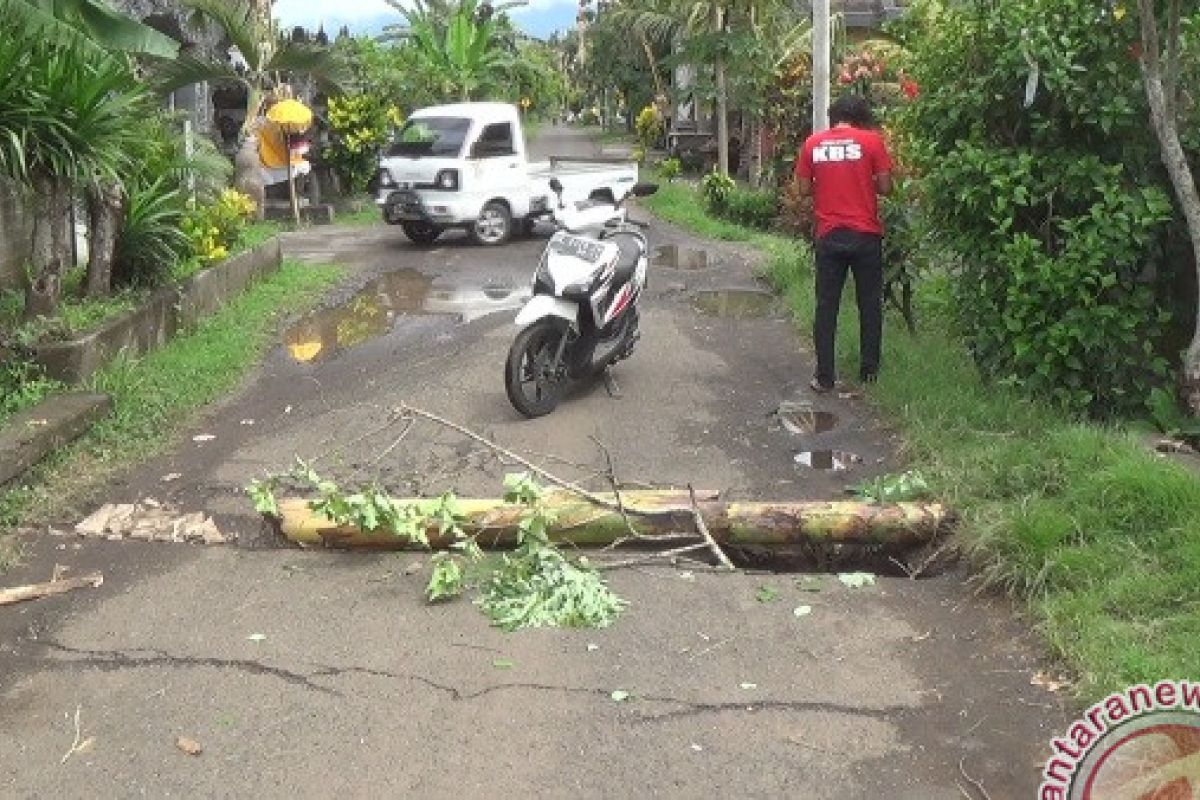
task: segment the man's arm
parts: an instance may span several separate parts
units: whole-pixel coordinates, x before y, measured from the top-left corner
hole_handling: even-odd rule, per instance
[[[877,193],[881,195],[889,195],[893,188],[892,172],[894,165],[886,144],[882,136],[877,136],[875,140],[875,146],[872,150],[872,163],[874,171],[874,180]]]

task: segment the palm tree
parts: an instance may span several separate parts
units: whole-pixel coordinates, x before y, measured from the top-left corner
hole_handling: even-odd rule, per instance
[[[128,152],[136,137],[136,122],[150,113],[149,95],[137,88],[126,59],[115,56],[85,52],[83,44],[64,46],[41,38],[5,37],[0,48],[0,69],[6,77],[0,92],[0,173],[33,191],[37,204],[32,265],[27,294],[26,315],[52,315],[59,299],[62,272],[70,265],[71,249],[67,233],[70,202],[75,186],[118,181],[129,166]]]

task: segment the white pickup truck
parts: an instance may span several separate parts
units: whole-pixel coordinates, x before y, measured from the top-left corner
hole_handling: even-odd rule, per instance
[[[400,225],[411,242],[429,244],[450,228],[465,229],[478,244],[501,245],[516,232],[529,233],[536,219],[549,213],[551,179],[558,178],[566,203],[600,199],[612,202],[626,196],[637,180],[637,164],[603,159],[554,157],[544,162],[529,162],[520,113],[515,106],[501,103],[461,103],[419,109],[410,116],[380,159],[377,203],[386,222]]]

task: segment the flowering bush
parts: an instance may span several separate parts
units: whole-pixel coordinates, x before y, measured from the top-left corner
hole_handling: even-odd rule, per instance
[[[327,107],[327,118],[331,135],[329,144],[322,154],[336,169],[351,191],[363,188],[375,170],[378,151],[387,140],[391,132],[403,123],[403,114],[397,106],[386,103],[376,95],[357,94],[330,98]]]
[[[191,243],[193,254],[205,263],[216,261],[228,256],[230,248],[235,242],[256,210],[255,202],[247,195],[234,189],[224,189],[213,203],[196,207],[188,211],[184,217],[181,227]]]

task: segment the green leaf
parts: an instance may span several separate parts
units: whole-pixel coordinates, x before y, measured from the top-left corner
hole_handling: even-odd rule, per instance
[[[771,585],[761,585],[756,593],[755,598],[758,602],[763,603],[773,602],[779,599],[780,595],[779,590],[775,587]]]
[[[511,659],[499,658],[493,660],[492,664],[494,668],[501,669],[511,669],[514,667],[514,663]]]
[[[623,690],[613,690],[610,695],[611,700],[615,702],[626,702],[631,698],[631,694],[627,691]]]

